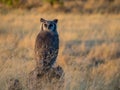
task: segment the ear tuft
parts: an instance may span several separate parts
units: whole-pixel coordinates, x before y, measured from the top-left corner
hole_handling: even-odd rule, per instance
[[[41,18],[40,17],[40,22],[45,22],[45,19]]]
[[[58,22],[58,19],[56,19],[52,20],[56,23]]]

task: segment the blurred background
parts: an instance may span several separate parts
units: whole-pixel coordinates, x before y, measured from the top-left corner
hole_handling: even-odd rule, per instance
[[[16,9],[18,8],[25,9],[29,10],[38,8],[43,10],[44,11],[52,10],[55,11],[62,11],[66,13],[71,12],[78,12],[83,14],[84,13],[116,13],[114,14],[120,13],[120,1],[118,0],[0,0],[0,8],[3,9],[1,8],[14,9],[12,8]]]
[[[65,77],[64,90],[120,90],[120,0],[0,0],[0,90],[8,90],[7,88],[10,84],[9,80],[12,78],[16,78],[20,80],[23,90],[28,90],[27,83],[28,74],[35,68],[34,51],[34,45],[36,37],[40,30],[40,17],[50,20],[57,18],[58,20],[58,25],[57,27],[59,35],[60,41],[60,45],[59,54],[55,65],[61,65],[65,73]]]

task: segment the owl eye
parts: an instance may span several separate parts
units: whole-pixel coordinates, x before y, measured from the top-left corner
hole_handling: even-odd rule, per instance
[[[45,27],[47,27],[47,24],[44,24]]]
[[[54,26],[51,24],[50,23],[49,28],[52,28]]]

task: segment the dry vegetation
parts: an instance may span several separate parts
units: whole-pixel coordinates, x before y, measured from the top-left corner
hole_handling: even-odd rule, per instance
[[[102,13],[100,14],[107,13],[116,14],[120,13],[120,0],[0,0],[0,8],[22,8],[30,10],[32,9],[39,8],[42,10],[40,11],[58,11],[69,12],[67,13],[72,12],[78,12],[83,14],[86,13],[84,14],[88,13],[86,14],[97,13]],[[4,12],[5,9],[3,9]],[[2,11],[1,9],[0,12]]]
[[[39,25],[40,25],[39,21],[40,17],[46,18],[49,19],[55,18],[55,17],[59,19],[58,29],[60,36],[60,49],[57,64],[60,64],[63,68],[65,72],[65,85],[64,89],[67,90],[120,90],[120,71],[119,73],[120,67],[120,15],[98,15],[100,14],[93,15],[63,14],[58,14],[60,13],[53,14],[47,13],[49,14],[41,14],[37,12],[28,12],[18,11],[14,11],[5,15],[1,14],[0,15],[0,21],[1,19],[0,26],[0,90],[6,90],[9,83],[8,80],[12,78],[16,78],[19,79],[22,84],[23,88],[23,90],[28,90],[26,86],[26,80],[28,77],[28,73],[33,70],[35,65],[34,56],[34,46],[35,38],[37,34],[39,31]]]

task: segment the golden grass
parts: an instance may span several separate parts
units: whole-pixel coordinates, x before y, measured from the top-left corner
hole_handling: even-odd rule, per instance
[[[0,90],[6,90],[7,88],[7,83],[10,78],[17,78],[21,81],[24,88],[24,90],[28,90],[26,86],[26,79],[29,72],[33,70],[35,65],[34,56],[34,44],[36,36],[39,31],[39,27],[40,25],[39,21],[40,17],[42,17],[48,19],[58,18],[59,20],[58,26],[58,30],[60,37],[60,49],[57,64],[60,64],[63,68],[65,72],[65,85],[64,89],[67,90],[119,90],[120,88],[120,71],[119,73],[120,67],[120,25],[119,27],[120,19],[120,15],[98,15],[100,14],[92,15],[83,15],[75,14],[77,15],[71,14],[57,13],[55,14],[47,13],[40,14],[42,13],[30,11],[32,12],[30,12],[24,11],[26,12],[16,10],[5,15],[1,14],[0,15],[1,22],[0,27]]]

